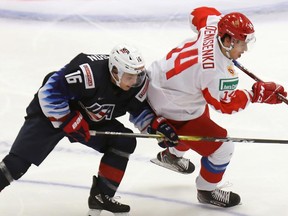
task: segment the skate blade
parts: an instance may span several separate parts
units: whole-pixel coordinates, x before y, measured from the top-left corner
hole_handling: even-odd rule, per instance
[[[87,216],[100,216],[102,210],[92,209],[91,208],[88,212]]]
[[[114,216],[129,216],[131,215],[127,212],[123,213],[114,213]]]
[[[101,211],[103,210],[91,209],[90,209],[87,215],[88,216],[99,216],[101,215]],[[113,212],[114,216],[129,216],[131,215],[127,212],[123,212],[125,213],[114,213]]]
[[[149,161],[157,165],[165,168],[176,172],[179,173],[184,174],[186,175],[191,173],[184,172],[180,170],[173,166],[166,163],[164,163],[160,161],[156,158],[152,159]]]

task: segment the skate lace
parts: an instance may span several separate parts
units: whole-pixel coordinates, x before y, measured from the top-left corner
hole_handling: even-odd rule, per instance
[[[215,200],[226,203],[229,203],[230,193],[230,192],[225,191],[217,189],[216,188],[213,192],[212,190],[212,196]]]
[[[105,195],[105,198],[111,202],[117,205],[123,205],[119,202],[117,201],[112,197],[107,196],[109,195]],[[120,197],[114,197],[118,199]]]

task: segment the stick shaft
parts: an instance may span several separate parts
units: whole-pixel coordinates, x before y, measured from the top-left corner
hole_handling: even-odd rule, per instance
[[[191,136],[179,135],[179,139],[181,140],[192,141],[196,141],[217,142],[230,142],[228,141],[243,143],[273,143],[284,144],[288,144],[288,140],[270,139],[247,138],[226,137],[209,137],[195,136]],[[126,137],[143,138],[162,138],[164,137],[158,134],[151,134],[131,133],[126,133],[118,132],[104,131],[106,132],[100,131],[94,131],[90,130],[90,134],[93,136],[101,135],[104,136],[122,136]]]
[[[238,62],[235,60],[233,60],[234,65],[249,76],[257,82],[259,81],[263,81],[261,79],[251,72]],[[288,105],[288,99],[282,95],[278,93],[277,94],[277,95],[280,99],[281,100]]]

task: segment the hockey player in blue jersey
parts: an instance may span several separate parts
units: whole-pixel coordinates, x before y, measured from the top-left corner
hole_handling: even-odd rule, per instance
[[[79,142],[98,151],[103,153],[98,172],[98,176],[93,176],[93,181],[88,202],[90,210],[88,215],[95,216],[100,214],[101,210],[105,210],[115,213],[123,213],[127,216],[130,209],[129,205],[121,204],[113,199],[118,187],[122,181],[129,158],[136,148],[136,139],[128,137],[96,136],[91,136],[89,130],[132,133],[131,129],[127,128],[115,118],[125,115],[127,111],[132,115],[131,120],[138,129],[143,130],[151,124],[156,131],[160,132],[168,137],[164,142],[171,147],[177,144],[178,138],[172,127],[165,122],[157,123],[157,119],[145,100],[148,84],[143,58],[137,48],[127,45],[118,45],[112,49],[110,55],[103,54],[91,55],[81,53],[59,71],[48,74],[45,78],[41,87],[26,110],[27,114],[25,121],[7,156],[0,163],[0,192],[14,180],[20,179],[32,164],[39,166],[62,138],[66,136],[72,142]]]

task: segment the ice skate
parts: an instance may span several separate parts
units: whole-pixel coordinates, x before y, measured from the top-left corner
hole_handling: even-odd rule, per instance
[[[101,216],[101,214],[102,210],[90,209],[88,213],[88,216]],[[114,213],[113,212],[114,216],[129,216],[130,214],[128,212],[124,213],[126,212],[122,213]]]
[[[216,189],[212,191],[208,191],[198,190],[197,198],[200,203],[215,205],[221,207],[232,207],[237,205],[240,203],[241,199],[239,195],[230,191],[224,191],[220,189]]]
[[[88,203],[89,209],[88,216],[100,216],[102,210],[105,210],[114,213],[115,216],[129,216],[130,206],[123,204],[120,203],[113,198],[101,193],[99,189],[97,187],[97,180],[96,176],[93,176],[93,183],[92,187],[90,191],[90,195],[88,199]]]
[[[166,151],[159,152],[157,155],[157,158],[149,160],[151,161],[151,162],[168,169],[184,174],[188,174],[193,173],[193,172],[195,169],[195,167],[193,163],[188,159],[182,157],[178,157],[170,153],[168,149],[164,150]]]

